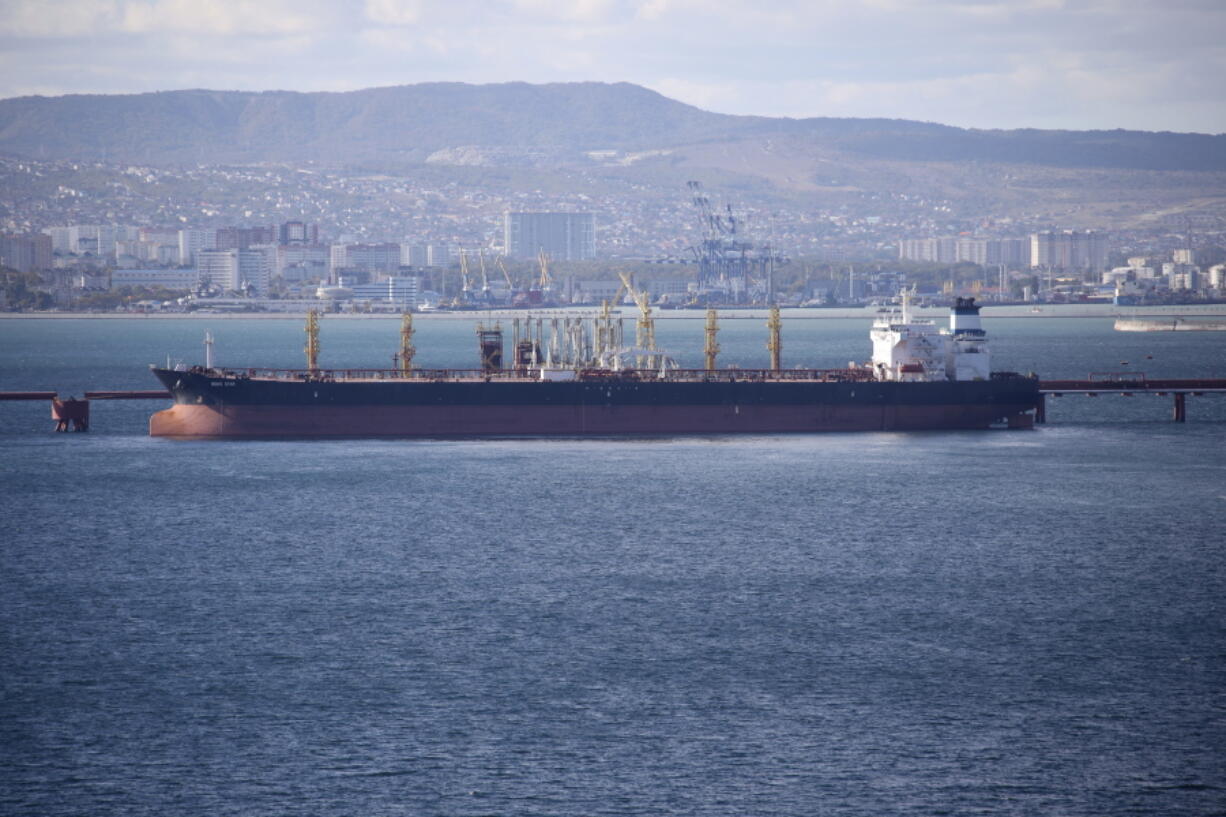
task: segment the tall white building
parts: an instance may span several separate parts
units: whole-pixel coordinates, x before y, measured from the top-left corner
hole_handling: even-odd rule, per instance
[[[417,268],[422,268],[427,266],[427,245],[423,244],[419,244],[401,243],[401,265]]]
[[[401,265],[417,268],[434,267],[448,267],[451,262],[451,254],[448,247],[442,244],[431,244],[421,243],[417,244],[403,243],[401,247]]]
[[[271,269],[268,253],[260,249],[247,249],[213,250],[205,249],[197,251],[197,262],[201,282],[217,288],[224,292],[241,291],[249,286],[254,294],[261,295],[267,294]]]
[[[899,242],[899,259],[945,263],[970,262],[982,265],[1006,264],[1011,266],[1028,265],[1029,242],[1023,239],[1002,239],[963,237],[943,237],[939,238],[904,239]]]
[[[273,271],[274,277],[281,277],[293,281],[303,281],[312,279],[327,280],[330,256],[329,248],[325,245],[303,244],[291,244],[276,247],[276,260]]]
[[[401,263],[401,245],[396,243],[370,244],[356,243],[333,244],[330,249],[330,277],[335,282],[338,269],[359,269],[371,272],[391,273],[397,271]]]
[[[52,252],[53,241],[48,235],[41,233],[33,233],[21,235],[0,234],[0,266],[6,266],[24,272],[42,269],[49,269],[53,266]]]
[[[1226,264],[1218,264],[1209,268],[1207,276],[1208,284],[1211,288],[1221,290],[1226,289]]]
[[[113,257],[116,253],[116,242],[135,241],[140,239],[140,229],[133,226],[96,224],[98,225],[73,225],[61,227],[52,227],[42,230],[52,239],[52,251],[61,254],[83,255],[87,253],[102,257]]]
[[[51,237],[52,243],[52,249],[54,253],[67,254],[75,253],[75,228],[68,226],[56,226],[43,229],[43,232]]]
[[[1031,235],[1031,255],[1030,262],[1032,267],[1072,270],[1087,270],[1098,272],[1106,269],[1108,252],[1106,236],[1093,231],[1064,230],[1039,232]]]
[[[420,278],[416,276],[392,276],[378,282],[354,285],[352,289],[354,301],[376,301],[389,304],[404,309],[412,309],[418,306],[420,291]]]
[[[213,250],[216,245],[216,229],[183,229],[178,231],[179,259],[181,264],[190,265],[198,262],[197,254],[202,250]]]
[[[453,256],[450,246],[443,244],[431,244],[427,246],[427,266],[432,267],[445,268],[451,265]]]
[[[594,218],[593,213],[542,213],[508,212],[504,215],[504,253],[509,257],[521,259],[535,259],[542,250],[555,260],[588,260],[595,257]]]
[[[193,290],[198,282],[198,271],[194,269],[116,269],[111,272],[110,288],[114,290],[124,286],[140,286],[153,287],[158,286],[173,290]]]

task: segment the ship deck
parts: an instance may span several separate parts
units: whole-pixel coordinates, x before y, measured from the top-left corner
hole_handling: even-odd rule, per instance
[[[551,378],[541,376],[539,371],[516,369],[488,371],[479,369],[413,369],[406,372],[395,369],[322,369],[317,370],[249,368],[245,369],[192,367],[188,372],[211,377],[273,382],[382,383],[421,382],[437,383],[442,382],[468,383],[485,382],[547,383]],[[870,369],[722,369],[716,370],[694,369],[670,369],[662,375],[658,370],[632,369],[617,371],[598,369],[556,369],[546,371],[563,374],[558,380],[580,382],[628,381],[639,382],[726,382],[801,382],[826,383],[869,382],[875,379]]]

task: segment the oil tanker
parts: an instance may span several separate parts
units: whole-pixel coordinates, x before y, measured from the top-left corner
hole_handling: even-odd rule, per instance
[[[901,308],[879,314],[871,329],[873,361],[844,369],[781,369],[778,310],[772,311],[769,370],[715,368],[715,315],[708,312],[706,369],[680,369],[654,345],[654,328],[645,306],[633,346],[624,345],[621,319],[612,319],[607,305],[602,316],[515,320],[509,365],[504,365],[502,328],[478,326],[481,368],[463,371],[413,368],[411,316],[405,316],[397,368],[382,370],[326,370],[317,367],[318,324],[309,316],[306,370],[227,369],[214,367],[206,340],[206,365],[151,369],[174,399],[174,405],[151,416],[150,435],[177,439],[651,435],[1011,428],[1031,428],[1040,398],[1037,378],[990,370],[987,340],[973,299],[958,299],[946,330],[911,315],[905,298]]]

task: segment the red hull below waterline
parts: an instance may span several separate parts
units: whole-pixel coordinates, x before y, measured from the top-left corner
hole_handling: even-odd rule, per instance
[[[1027,428],[1033,426],[1033,405],[897,405],[875,406],[850,404],[755,406],[410,406],[379,405],[357,406],[212,406],[179,404],[151,416],[150,436],[183,439],[264,439],[287,438],[556,436],[717,434],[984,429],[996,426]]]

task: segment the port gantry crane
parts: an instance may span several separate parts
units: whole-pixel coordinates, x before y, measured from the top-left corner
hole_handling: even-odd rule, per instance
[[[688,181],[687,185],[693,205],[698,212],[701,232],[701,241],[690,249],[698,265],[697,277],[700,291],[718,282],[730,288],[727,293],[734,300],[749,300],[751,287],[755,283],[764,287],[766,303],[774,303],[774,265],[787,262],[768,245],[756,246],[744,239],[744,222],[735,215],[730,204],[726,204],[722,213],[716,211],[699,181]]]

